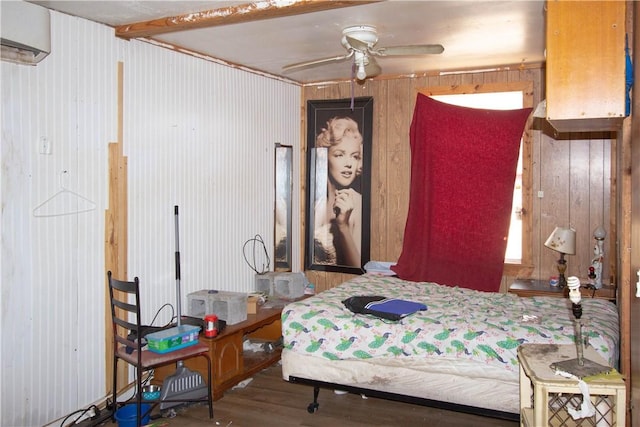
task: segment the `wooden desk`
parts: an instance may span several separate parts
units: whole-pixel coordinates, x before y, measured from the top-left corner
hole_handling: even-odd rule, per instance
[[[556,286],[551,286],[548,281],[533,279],[516,279],[510,286],[508,292],[516,294],[521,297],[550,296],[560,298],[568,298],[568,287],[562,289]],[[609,285],[605,285],[600,289],[588,289],[583,285],[581,288],[581,294],[582,298],[597,298],[610,300],[615,302],[616,298],[616,292],[615,287]]]
[[[275,348],[272,352],[260,351],[243,351],[243,342],[245,337],[254,340],[273,342],[277,341],[281,336],[281,316],[282,308],[266,308],[260,307],[255,314],[248,314],[246,320],[237,324],[227,326],[221,334],[214,338],[207,338],[201,333],[199,338],[200,342],[209,344],[209,353],[212,363],[212,372],[213,378],[212,391],[214,400],[221,398],[225,391],[247,378],[280,360],[281,348]],[[185,361],[185,366],[192,370],[197,371],[208,381],[206,363],[200,357]],[[175,366],[166,366],[156,369],[153,382],[161,385],[164,378],[175,372]]]

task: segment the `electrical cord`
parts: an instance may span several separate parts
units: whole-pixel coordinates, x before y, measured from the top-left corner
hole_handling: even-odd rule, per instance
[[[69,424],[66,426],[72,426],[76,424],[80,419],[90,411],[93,410],[95,416],[96,416],[100,413],[99,409],[96,405],[92,405],[87,408],[77,410],[71,413],[64,418],[60,425],[61,427],[65,427],[65,422],[70,419],[73,415],[78,414],[79,414],[78,417]]]
[[[596,293],[597,289],[594,284],[587,284],[581,286],[586,289],[591,291],[591,298],[594,298]]]
[[[166,303],[163,305],[158,309],[151,322],[152,327],[155,322],[162,309],[168,306],[172,309],[171,311],[172,313],[170,322],[166,325],[164,326],[167,326],[176,318],[175,313],[175,309],[173,305],[169,303]]]
[[[254,238],[246,241],[243,246],[243,256],[245,261],[253,271],[257,274],[262,274],[269,271],[270,265],[270,259],[266,247],[262,238],[258,233]],[[266,260],[266,268],[263,262],[262,271],[258,271],[256,263],[256,244],[261,244]],[[247,258],[246,252],[246,248],[249,243],[253,243],[253,264],[251,264]]]
[[[142,389],[143,388],[149,384],[153,377],[154,377],[155,371],[154,369],[150,369],[143,372],[147,373],[147,377],[145,378],[141,384]],[[133,394],[129,398],[124,401],[117,403],[127,403],[131,402],[135,400],[137,395],[137,391],[134,383],[134,390]],[[136,372],[136,376],[137,378],[137,374]]]

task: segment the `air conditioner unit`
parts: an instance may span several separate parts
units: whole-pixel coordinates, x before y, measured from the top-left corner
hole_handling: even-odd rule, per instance
[[[51,51],[50,36],[50,14],[49,9],[30,3],[22,1],[0,1],[0,8],[1,21],[0,34],[1,60],[22,64],[35,65],[47,56]]]

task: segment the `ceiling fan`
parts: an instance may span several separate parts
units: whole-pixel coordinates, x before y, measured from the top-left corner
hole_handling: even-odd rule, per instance
[[[355,77],[360,80],[375,76],[381,72],[381,68],[374,57],[407,56],[434,54],[440,54],[445,50],[441,44],[425,44],[397,46],[374,48],[378,41],[376,27],[364,25],[346,27],[342,32],[341,43],[347,51],[346,54],[291,64],[283,67],[283,72],[295,71],[301,69],[333,62],[337,62],[352,58],[355,70]]]

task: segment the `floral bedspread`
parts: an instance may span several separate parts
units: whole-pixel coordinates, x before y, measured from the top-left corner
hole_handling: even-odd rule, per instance
[[[336,287],[309,298],[286,305],[282,314],[282,329],[285,348],[309,355],[331,359],[364,359],[384,357],[424,356],[457,359],[463,358],[512,370],[518,369],[516,348],[523,343],[573,344],[575,328],[569,299],[547,297],[521,298],[512,294],[491,293],[429,283],[407,282],[394,277],[363,275],[350,280]],[[617,367],[619,331],[616,305],[608,301],[583,297],[583,336],[613,367]],[[377,295],[420,302],[427,304],[427,310],[410,315],[397,322],[393,322],[366,315],[352,313],[342,304],[342,300],[354,296]]]

